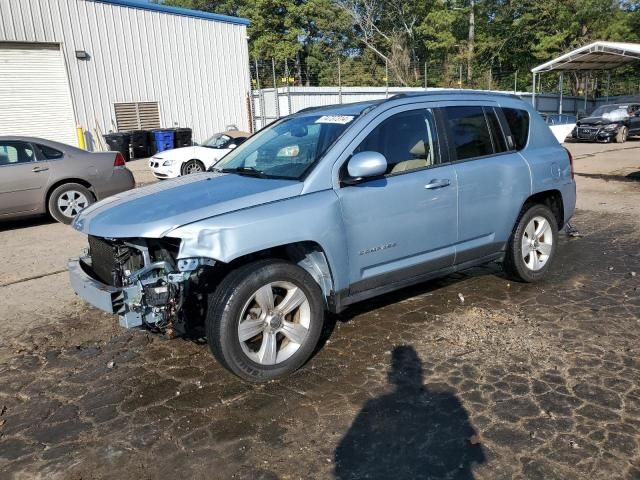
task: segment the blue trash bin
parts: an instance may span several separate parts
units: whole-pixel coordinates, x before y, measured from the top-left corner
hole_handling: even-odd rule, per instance
[[[155,148],[156,152],[160,152],[174,148],[174,139],[175,131],[167,129],[158,129],[152,131],[154,138],[155,144]]]

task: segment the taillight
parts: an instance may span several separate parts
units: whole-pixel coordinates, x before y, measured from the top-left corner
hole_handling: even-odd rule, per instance
[[[125,160],[123,156],[119,151],[116,155],[114,162],[114,168],[124,168],[125,166]]]
[[[570,165],[571,177],[573,180],[574,178],[574,164],[572,155],[570,151],[565,147],[564,148],[568,155]]]

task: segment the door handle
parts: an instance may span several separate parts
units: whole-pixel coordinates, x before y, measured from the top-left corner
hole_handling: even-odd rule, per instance
[[[450,185],[451,183],[449,179],[442,179],[440,180],[436,179],[432,180],[432,181],[425,185],[424,189],[434,189],[446,187]]]
[[[47,171],[50,168],[46,167],[42,167],[36,166],[37,167],[33,167],[32,171],[36,173],[39,172]]]

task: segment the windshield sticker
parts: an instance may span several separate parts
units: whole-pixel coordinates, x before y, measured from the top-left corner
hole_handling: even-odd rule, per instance
[[[354,118],[354,116],[344,115],[328,115],[318,118],[314,123],[337,124],[347,124],[351,122]]]

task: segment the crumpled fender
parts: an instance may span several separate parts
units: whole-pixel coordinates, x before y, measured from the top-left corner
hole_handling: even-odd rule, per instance
[[[168,237],[181,238],[178,259],[198,257],[205,257],[226,263],[243,256],[270,248],[301,242],[315,242],[323,249],[333,276],[334,289],[339,290],[348,286],[348,256],[338,197],[333,190],[325,190],[213,217],[179,227],[167,233]]]

